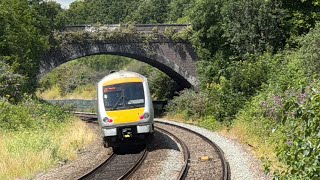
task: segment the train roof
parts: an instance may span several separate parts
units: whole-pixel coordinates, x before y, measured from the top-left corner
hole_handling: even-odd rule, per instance
[[[99,84],[105,82],[110,81],[115,79],[130,78],[141,78],[143,80],[147,80],[145,79],[147,78],[142,75],[138,73],[134,72],[121,70],[122,71],[119,71],[109,74],[103,78],[99,81]]]

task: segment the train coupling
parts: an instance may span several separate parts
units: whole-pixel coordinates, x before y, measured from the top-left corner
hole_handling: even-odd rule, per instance
[[[125,138],[132,138],[132,133],[133,135],[132,130],[131,128],[123,128],[122,131],[122,137]]]

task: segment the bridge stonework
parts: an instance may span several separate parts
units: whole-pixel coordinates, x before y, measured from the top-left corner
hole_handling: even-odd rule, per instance
[[[176,81],[179,84],[183,87],[188,88],[192,87],[198,90],[199,82],[196,67],[197,56],[191,44],[186,42],[175,42],[167,40],[165,41],[152,41],[147,44],[138,40],[132,40],[132,39],[126,42],[113,42],[101,40],[85,40],[82,42],[76,42],[64,43],[52,49],[47,53],[43,55],[41,62],[39,78],[43,77],[48,72],[62,64],[72,60],[87,56],[105,54],[123,56],[135,59],[146,63],[160,70]],[[148,33],[150,26],[156,26],[154,25],[150,25],[147,27],[139,27],[144,33]]]

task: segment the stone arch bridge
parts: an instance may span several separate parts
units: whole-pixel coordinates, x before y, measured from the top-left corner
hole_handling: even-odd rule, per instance
[[[165,73],[183,87],[188,88],[192,87],[197,89],[199,85],[198,76],[196,70],[196,66],[197,56],[194,49],[188,41],[178,38],[189,25],[179,25],[159,24],[157,25],[136,25],[128,26],[114,25],[92,26],[85,25],[71,26],[66,26],[63,31],[55,32],[56,45],[48,52],[42,56],[41,60],[40,73],[38,78],[40,78],[53,69],[58,66],[69,61],[86,56],[95,55],[106,54],[123,56],[135,59],[149,64]]]

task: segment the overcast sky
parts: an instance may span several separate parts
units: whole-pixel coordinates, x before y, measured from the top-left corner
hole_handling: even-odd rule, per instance
[[[54,0],[56,1],[62,5],[62,8],[69,8],[69,5],[70,3],[76,1],[74,0]]]

